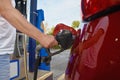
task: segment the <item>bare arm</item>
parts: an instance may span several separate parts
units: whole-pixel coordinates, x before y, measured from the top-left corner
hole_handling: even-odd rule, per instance
[[[31,24],[28,22],[27,21],[22,15],[19,11],[12,7],[10,0],[0,0],[0,15],[3,17],[17,29],[22,32],[33,38],[38,41],[39,41],[42,46],[47,47],[45,48],[51,47],[57,44],[57,42],[53,36],[49,36],[42,33],[36,28]]]

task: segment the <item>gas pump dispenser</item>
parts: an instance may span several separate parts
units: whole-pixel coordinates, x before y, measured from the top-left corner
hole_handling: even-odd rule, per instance
[[[24,51],[22,50],[24,50],[23,47],[23,42],[24,34],[17,30],[16,39],[15,51],[14,52],[19,54],[14,54],[18,57],[20,57]],[[19,10],[23,15],[26,19],[27,18],[26,7],[26,2],[28,1],[24,0],[15,0],[16,4],[15,8]]]
[[[11,62],[10,69],[11,70],[10,75],[10,80],[14,80],[12,79],[16,80],[20,79],[24,79],[27,72],[27,68],[25,72],[25,69],[27,65],[26,66],[27,62],[26,64],[26,58],[23,56],[27,56],[25,55],[27,51],[26,50],[26,44],[27,46],[26,41],[26,37],[27,39],[26,35],[21,32],[17,30],[16,33],[16,39],[15,43],[14,54],[13,53],[12,58],[10,62]],[[15,8],[22,13],[25,18],[27,18],[27,13],[26,12],[27,4],[26,6],[27,1],[25,0],[15,0],[16,5]]]

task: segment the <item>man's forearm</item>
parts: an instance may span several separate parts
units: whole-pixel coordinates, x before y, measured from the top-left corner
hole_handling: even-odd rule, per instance
[[[0,16],[4,17],[7,21],[11,24],[18,30],[24,33],[38,41],[43,47],[47,48],[54,47],[52,46],[57,45],[57,42],[54,36],[48,35],[46,35],[42,33],[34,26],[27,21],[27,19],[25,19],[19,11],[13,7],[12,8],[11,0],[0,0]]]
[[[13,8],[9,8],[11,9],[6,10],[8,9],[2,11],[4,12],[1,12],[1,15],[9,22],[18,30],[28,35],[29,36],[30,36],[35,39],[39,41],[40,41],[39,38],[40,36],[42,39],[43,35],[37,28],[36,28],[25,19],[20,12]]]

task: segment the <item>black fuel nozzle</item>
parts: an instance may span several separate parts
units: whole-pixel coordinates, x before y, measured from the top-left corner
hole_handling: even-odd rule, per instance
[[[56,36],[56,40],[57,40],[59,45],[60,45],[63,50],[65,50],[71,47],[74,41],[75,37],[75,35],[74,35],[68,30],[61,30]]]
[[[74,35],[68,30],[61,30],[55,37],[58,42],[58,44],[59,44],[61,49],[55,52],[51,53],[50,50],[51,49],[46,49],[46,50],[48,54],[48,56],[53,56],[60,53],[61,52],[62,52],[67,49],[69,49],[72,45],[75,39],[76,35]],[[38,45],[36,48],[37,53],[36,51],[37,54],[39,51],[42,47],[43,46]]]
[[[50,50],[46,49],[48,53],[49,56],[53,56],[62,52],[67,49],[69,49],[72,45],[75,39],[76,35],[74,35],[70,32],[72,31],[66,30],[61,30],[55,37],[58,42],[58,43],[60,46],[60,50],[57,51],[52,53],[51,54],[50,49],[48,49]]]

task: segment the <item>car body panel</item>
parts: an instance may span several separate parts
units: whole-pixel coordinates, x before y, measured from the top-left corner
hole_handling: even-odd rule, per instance
[[[77,45],[78,47],[80,43],[84,42],[84,37],[81,38],[81,36],[77,37],[75,42],[74,42],[73,46],[71,50],[70,56],[67,68],[66,69],[66,80],[120,80],[120,28],[119,30],[120,24],[120,11],[118,11],[108,15],[107,16],[109,20],[108,25],[104,39],[99,45],[102,45],[99,48],[99,49],[96,47],[94,49],[90,47],[93,47],[93,45],[91,46],[88,48],[95,50],[97,50],[98,49],[98,51],[95,62],[91,58],[95,59],[94,58],[94,55],[96,55],[96,53],[91,53],[92,55],[89,54],[89,49],[84,49],[81,53],[79,49],[78,51]],[[95,29],[98,27],[96,27],[99,21],[95,21],[95,20],[88,23],[87,22],[87,26],[91,26],[95,28]],[[85,35],[86,31],[85,30],[85,34],[83,30],[82,29],[82,33],[79,35]],[[88,54],[85,55],[85,50],[88,51]],[[90,66],[90,64],[95,64],[93,63],[97,64],[94,66]],[[88,65],[85,64],[85,59],[87,63],[88,61]],[[99,20],[101,19],[100,17]],[[93,24],[90,24],[91,23]],[[85,57],[86,56],[88,57]]]

